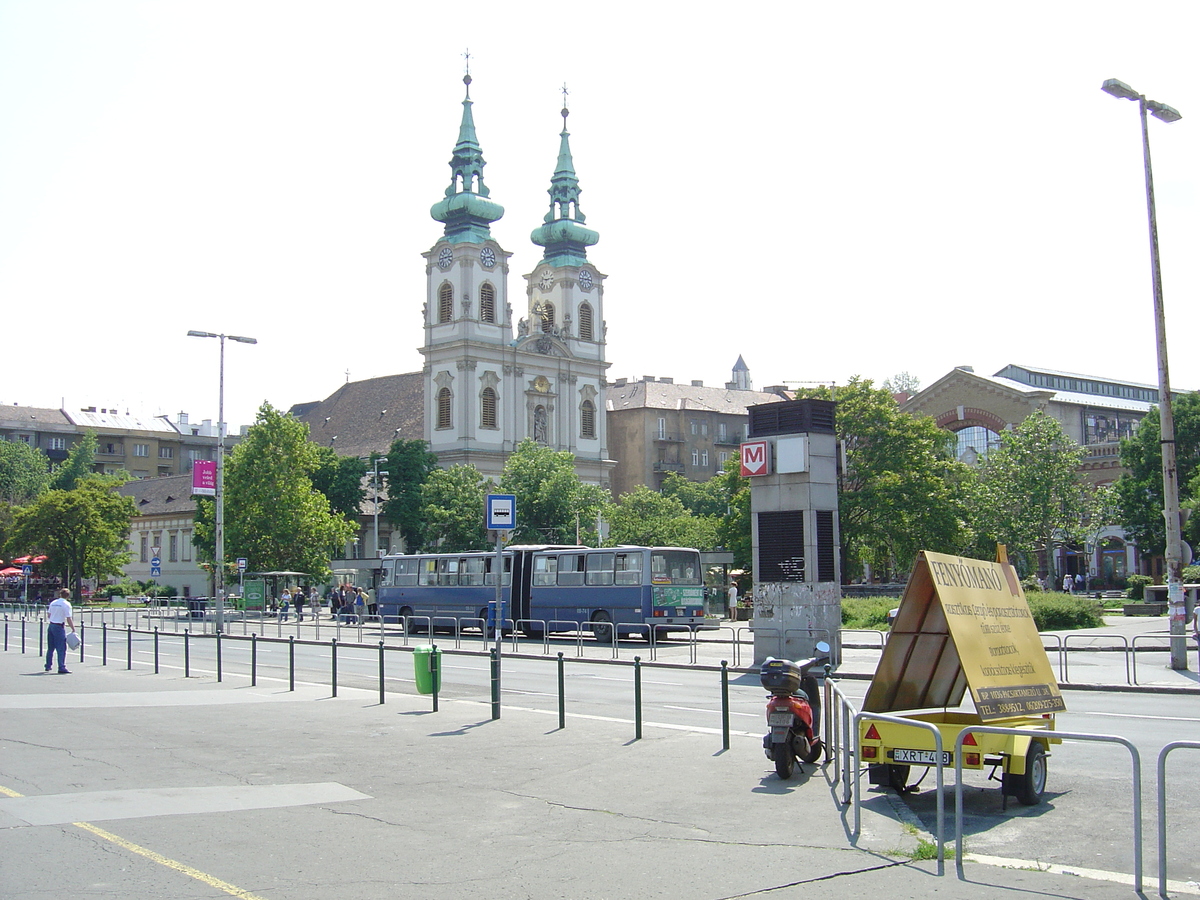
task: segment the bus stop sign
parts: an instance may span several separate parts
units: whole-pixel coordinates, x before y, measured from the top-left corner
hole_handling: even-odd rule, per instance
[[[516,527],[515,508],[515,495],[488,494],[486,500],[486,522],[485,526],[487,530],[511,530]]]

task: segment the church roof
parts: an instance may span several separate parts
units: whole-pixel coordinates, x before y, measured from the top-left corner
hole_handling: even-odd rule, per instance
[[[381,377],[346,383],[324,400],[294,405],[290,411],[295,417],[309,425],[311,439],[318,444],[331,447],[341,456],[367,457],[372,453],[386,453],[394,439],[419,440],[424,438],[424,384],[422,372],[415,372]]]
[[[138,515],[148,516],[155,515],[192,515],[196,508],[196,503],[191,491],[193,477],[189,474],[140,479],[128,482],[117,489],[118,494],[133,498]]]
[[[642,380],[625,384],[609,385],[607,392],[607,408],[611,413],[633,408],[704,411],[732,415],[746,415],[749,406],[780,401],[778,394],[756,391],[747,391],[670,382]]]

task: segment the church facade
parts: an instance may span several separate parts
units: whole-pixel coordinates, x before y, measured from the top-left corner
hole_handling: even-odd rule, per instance
[[[572,158],[565,106],[556,168],[551,179],[549,212],[530,237],[543,253],[537,264],[510,284],[512,254],[494,239],[489,227],[503,215],[503,207],[491,198],[482,173],[485,164],[473,121],[468,74],[458,139],[450,162],[451,180],[443,198],[431,207],[431,216],[445,227],[443,235],[423,256],[426,264],[426,298],[422,309],[424,412],[423,436],[443,467],[471,463],[487,477],[499,478],[508,455],[525,439],[575,455],[577,472],[583,481],[608,486],[614,461],[608,457],[605,409],[605,362],[604,275],[587,257],[587,249],[599,241],[598,233],[588,228],[578,202],[581,193]]]

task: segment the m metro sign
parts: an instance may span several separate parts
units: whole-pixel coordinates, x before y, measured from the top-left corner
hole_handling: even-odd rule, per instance
[[[768,474],[768,441],[763,440],[744,442],[740,446],[740,471],[742,476],[746,477],[764,475]]]

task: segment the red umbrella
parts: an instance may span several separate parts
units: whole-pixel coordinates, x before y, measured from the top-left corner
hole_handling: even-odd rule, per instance
[[[32,564],[34,565],[44,563],[48,558],[44,555],[39,555],[35,556],[26,556],[15,559],[11,562],[18,564]]]
[[[5,576],[18,575],[22,574],[22,570],[18,568],[10,566],[0,570],[0,576]]]

